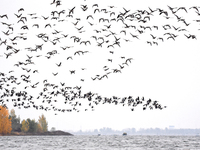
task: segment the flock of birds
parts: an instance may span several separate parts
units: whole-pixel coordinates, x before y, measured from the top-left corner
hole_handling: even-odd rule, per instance
[[[122,73],[124,69],[130,66],[134,59],[126,56],[123,51],[118,51],[118,49],[122,49],[127,43],[143,41],[150,46],[156,46],[170,40],[175,41],[181,36],[190,40],[197,40],[197,36],[189,31],[194,28],[193,24],[197,26],[196,34],[200,27],[200,7],[195,6],[190,8],[180,7],[173,7],[167,6],[166,10],[158,8],[156,9],[149,8],[146,10],[137,10],[133,12],[130,10],[123,8],[119,11],[118,7],[112,6],[102,8],[97,4],[90,6],[86,5],[76,6],[69,9],[59,9],[62,5],[61,0],[54,0],[49,5],[55,9],[45,16],[37,13],[26,13],[25,8],[21,8],[11,16],[10,14],[0,14],[1,30],[3,28],[0,39],[0,58],[9,63],[12,62],[12,69],[5,72],[0,71],[0,104],[5,105],[11,101],[16,108],[34,108],[48,111],[51,110],[63,112],[70,111],[75,111],[79,112],[82,106],[82,99],[87,99],[89,107],[84,109],[86,111],[92,109],[99,104],[112,104],[125,106],[129,106],[133,112],[135,106],[142,104],[143,110],[150,109],[160,109],[167,108],[162,106],[156,101],[142,97],[133,98],[133,96],[122,97],[114,96],[109,98],[96,93],[89,92],[83,93],[80,84],[89,80],[96,82],[100,80],[108,80],[112,74]],[[79,65],[83,65],[96,51],[102,51],[104,54],[102,60],[104,61],[101,70],[99,74],[93,71],[93,75],[81,76],[91,68],[87,67],[88,66],[65,69],[75,61],[80,62]],[[62,80],[63,71],[72,77],[79,73],[80,76],[75,78],[81,83],[76,86],[71,86],[67,85],[67,79]],[[154,24],[154,18],[164,19],[168,23],[159,25]],[[193,12],[192,22],[183,17],[182,14],[186,15]],[[48,78],[42,78],[42,71],[48,73]],[[57,102],[64,104],[62,108],[56,105]],[[39,90],[38,94],[32,94],[33,89],[35,91]],[[56,80],[60,82],[59,84],[51,82]],[[170,23],[176,21],[176,25]],[[91,51],[91,47],[96,48]],[[44,69],[50,69],[49,72]]]
[[[4,86],[9,87],[11,83],[15,85],[18,85],[22,83],[16,80],[19,80],[13,76],[8,77],[3,73],[1,73],[1,85],[0,90],[4,91],[1,96],[0,102],[6,107],[6,102],[12,101],[14,107],[16,107],[20,109],[23,107],[26,109],[31,108],[31,107],[36,109],[37,110],[43,110],[47,111],[52,110],[60,112],[67,112],[76,111],[78,112],[82,109],[79,109],[83,106],[82,103],[82,99],[86,99],[88,102],[89,108],[85,108],[84,111],[86,111],[90,109],[94,112],[94,107],[100,104],[110,104],[119,105],[126,106],[124,105],[130,106],[132,111],[134,111],[134,107],[139,106],[137,105],[143,104],[143,110],[145,110],[149,107],[151,109],[155,108],[158,109],[163,109],[161,105],[156,101],[149,99],[145,101],[144,97],[140,98],[138,97],[134,99],[132,96],[125,97],[121,98],[116,96],[110,97],[111,98],[101,96],[97,93],[88,92],[86,93],[82,93],[81,86],[71,87],[65,85],[65,83],[60,83],[60,85],[52,84],[46,81],[45,79],[43,82],[43,90],[35,98],[26,91],[27,90],[22,91],[21,89],[19,92],[15,86],[10,90],[9,89],[4,87]],[[62,104],[65,104],[64,108],[59,108],[54,104],[57,102],[62,102]],[[38,83],[32,85],[32,88],[37,88],[37,84],[40,84]],[[41,98],[41,104],[37,105],[37,101]]]

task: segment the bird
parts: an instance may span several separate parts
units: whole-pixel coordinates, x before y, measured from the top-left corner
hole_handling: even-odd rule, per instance
[[[126,61],[126,63],[129,62],[131,63],[131,60],[133,60],[133,58],[130,58],[126,59],[125,63]]]
[[[175,11],[178,12],[180,10],[184,10],[187,14],[187,11],[185,7],[180,7]]]
[[[81,5],[82,7],[80,8],[84,11],[86,11],[88,9],[87,5]]]
[[[156,36],[155,36],[151,34],[150,34],[152,38],[152,39],[156,39]]]
[[[7,32],[1,31],[6,35],[8,36],[12,33],[9,33],[9,29]]]
[[[3,14],[5,15],[0,15],[0,18],[7,18],[8,20],[8,18],[7,14]]]
[[[72,74],[75,74],[75,70],[70,70],[71,75]]]
[[[96,11],[100,12],[100,11],[97,7],[94,11],[94,15],[96,12]]]
[[[57,73],[51,73],[55,76],[59,75],[58,74],[58,71]]]
[[[59,64],[56,63],[57,66],[60,67],[62,63],[61,61]]]
[[[20,11],[24,11],[24,8],[20,8],[18,11],[19,14]]]
[[[19,18],[23,15],[21,14],[19,15],[14,13],[17,18]]]
[[[26,25],[24,26],[23,26],[20,28],[25,30],[26,28],[28,31],[28,26]]]
[[[39,24],[34,24],[32,27],[37,26],[35,27],[39,28]]]
[[[50,27],[51,29],[51,24],[49,24],[51,23],[47,24],[46,23],[45,28]]]
[[[146,42],[152,46],[152,43],[149,41]]]
[[[73,8],[69,10],[69,15],[74,13],[75,6],[74,8],[73,6]]]
[[[68,58],[67,56],[67,60],[72,59],[72,57],[70,55]]]
[[[98,4],[93,4],[92,7],[98,7]]]
[[[139,35],[134,35],[131,33],[130,33],[133,38],[135,38],[139,39],[138,36]]]

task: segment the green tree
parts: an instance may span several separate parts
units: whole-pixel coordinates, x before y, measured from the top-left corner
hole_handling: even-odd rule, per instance
[[[22,124],[21,131],[23,132],[27,132],[29,129],[29,122],[24,120],[23,119]]]
[[[56,131],[56,129],[57,128],[53,127],[51,128],[51,132]]]
[[[38,128],[41,128],[42,130],[42,132],[47,132],[48,130],[48,124],[46,120],[46,117],[42,114],[43,115],[39,116],[38,123]]]
[[[36,123],[34,118],[32,121],[29,117],[27,120],[29,123],[29,127],[28,132],[35,133],[37,130],[37,121]]]
[[[12,131],[20,132],[21,130],[20,117],[16,117],[15,111],[13,108],[10,112],[9,118],[11,119],[12,125]]]

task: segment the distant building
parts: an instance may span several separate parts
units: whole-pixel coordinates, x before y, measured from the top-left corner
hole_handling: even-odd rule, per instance
[[[170,124],[169,129],[175,129],[175,126],[171,125]]]

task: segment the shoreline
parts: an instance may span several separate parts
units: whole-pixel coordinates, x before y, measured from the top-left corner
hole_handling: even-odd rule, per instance
[[[74,135],[68,132],[60,131],[62,130],[58,130],[56,131],[49,131],[42,133],[32,133],[18,132],[12,132],[9,134],[4,135],[0,134],[0,136],[74,136]]]

